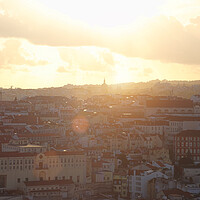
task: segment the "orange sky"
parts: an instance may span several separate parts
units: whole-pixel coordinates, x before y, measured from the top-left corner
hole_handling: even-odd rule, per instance
[[[199,79],[200,69],[200,0],[183,0],[179,1],[169,0],[80,0],[0,0],[0,87],[11,87],[32,88],[58,86],[62,86],[69,83],[74,84],[101,84],[105,76],[108,84],[124,82],[135,82],[146,81],[154,79],[183,80],[188,80]]]

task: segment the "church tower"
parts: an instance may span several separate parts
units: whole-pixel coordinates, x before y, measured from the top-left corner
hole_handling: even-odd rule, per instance
[[[104,94],[108,94],[108,84],[107,86],[106,81],[104,77],[104,81],[101,87],[102,89],[102,93]]]

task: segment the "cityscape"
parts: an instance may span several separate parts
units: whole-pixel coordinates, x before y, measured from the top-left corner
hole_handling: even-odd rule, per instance
[[[26,96],[26,91],[20,100],[16,97],[12,100],[5,100],[7,90],[1,93],[0,110],[0,140],[1,144],[0,161],[0,195],[13,199],[112,199],[200,199],[200,95],[193,95],[190,99],[172,95],[164,96],[140,95],[110,94],[109,86],[104,78],[102,85],[98,85],[98,94],[84,99],[80,97],[80,92],[70,97],[54,95],[37,95],[37,90],[34,91],[34,96]]]
[[[179,1],[167,0],[54,0],[0,0],[0,200],[200,200],[200,45],[200,0],[183,0]]]

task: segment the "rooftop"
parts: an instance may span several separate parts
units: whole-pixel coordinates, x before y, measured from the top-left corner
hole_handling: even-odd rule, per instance
[[[23,183],[27,186],[35,186],[50,185],[62,185],[69,184],[73,184],[73,181],[69,179],[70,180],[54,180],[40,181],[28,181]]]
[[[200,130],[185,130],[181,132],[176,135],[176,137],[184,136],[195,137],[200,137]]]

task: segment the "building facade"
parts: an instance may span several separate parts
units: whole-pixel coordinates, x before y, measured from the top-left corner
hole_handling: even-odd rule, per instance
[[[0,188],[6,190],[14,190],[18,189],[21,190],[24,186],[24,182],[32,181],[55,180],[64,180],[69,179],[78,184],[86,184],[86,158],[84,153],[80,152],[58,152],[51,151],[37,154],[35,153],[24,153],[8,152],[4,152],[0,153]]]
[[[186,157],[190,156],[189,157],[193,159],[194,162],[200,162],[200,131],[198,130],[187,130],[181,132],[174,137],[174,146],[175,160],[178,161],[182,158]]]

